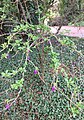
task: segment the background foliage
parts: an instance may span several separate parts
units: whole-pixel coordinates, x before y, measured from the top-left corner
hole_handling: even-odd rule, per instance
[[[0,27],[1,25],[0,32],[0,89],[0,119],[3,120],[42,120],[83,120],[84,116],[83,115],[83,92],[84,66],[84,39],[70,38],[63,36],[58,36],[50,33],[49,27],[44,24],[44,21],[50,14],[48,10],[54,4],[55,0],[2,0],[0,7]],[[60,2],[61,7],[60,14],[65,14],[67,4],[69,4],[68,1]],[[53,85],[55,88],[54,92],[52,89]],[[69,16],[72,17],[72,14]]]

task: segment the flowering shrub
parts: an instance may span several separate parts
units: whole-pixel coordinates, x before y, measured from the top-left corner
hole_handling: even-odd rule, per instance
[[[65,46],[65,47],[67,51],[67,46],[71,52],[76,52],[75,54],[82,55],[82,53],[79,54],[79,52],[80,51],[76,50],[76,46],[74,42],[70,41],[72,40],[68,38],[62,38],[62,42],[60,37],[59,39],[58,37],[57,48],[53,48],[56,46],[53,47],[53,41],[51,41],[51,37],[52,35],[49,31],[48,27],[45,26],[41,24],[42,25],[33,26],[35,25],[25,24],[26,25],[21,24],[19,27],[19,32],[16,25],[13,31],[14,33],[11,34],[7,37],[8,41],[6,44],[4,42],[1,46],[1,64],[5,59],[6,65],[8,64],[8,63],[13,66],[9,67],[5,66],[3,70],[1,70],[1,74],[2,78],[3,79],[7,80],[9,83],[5,85],[7,87],[2,90],[1,91],[1,96],[3,96],[3,92],[4,90],[4,94],[8,93],[7,94],[5,98],[5,101],[7,101],[6,105],[4,107],[4,102],[0,102],[2,103],[1,105],[5,108],[0,111],[1,112],[6,110],[10,110],[9,111],[13,108],[17,106],[18,107],[17,101],[19,100],[17,99],[23,99],[23,95],[20,94],[24,93],[25,94],[26,89],[32,89],[33,91],[33,87],[32,85],[34,81],[35,83],[33,84],[39,84],[39,79],[41,85],[38,87],[43,86],[48,87],[48,95],[51,91],[55,94],[59,93],[65,97],[66,101],[70,101],[70,105],[68,102],[70,112],[69,115],[71,115],[71,113],[74,118],[81,112],[82,114],[82,101],[77,102],[76,100],[78,100],[76,98],[80,89],[76,83],[78,81],[78,77],[71,72],[68,67],[68,62],[65,66],[64,62],[63,64],[60,59],[64,59],[59,57],[61,57],[61,53],[54,50],[61,48],[61,47]],[[21,38],[20,41],[17,34],[21,33],[24,29],[24,27],[26,32],[27,32],[28,29],[33,30],[33,33],[27,33],[28,34],[28,38],[27,41],[23,42],[23,41]],[[45,94],[40,91],[38,91],[37,94]],[[40,32],[38,35],[38,31],[37,28],[40,28]],[[45,36],[48,32],[51,35],[49,36]],[[35,80],[31,82],[33,76],[33,79],[37,79],[36,83]],[[51,116],[54,120],[53,111]],[[37,34],[34,35],[34,31],[37,31]],[[23,100],[20,100],[21,104],[23,104]],[[39,40],[42,36],[42,40],[40,42]],[[75,64],[72,63],[73,67],[74,67]],[[26,81],[26,76],[29,79],[27,80]],[[28,96],[33,96],[29,94],[28,94]],[[3,67],[5,64],[5,63],[3,63]],[[47,88],[45,92],[46,94],[47,90]],[[52,97],[53,97],[51,93],[50,95]],[[27,87],[26,84],[29,84]],[[9,47],[10,45],[11,47],[11,48]],[[28,98],[31,99],[31,98],[32,97]],[[3,101],[3,99],[0,100]],[[30,101],[33,102],[33,101],[34,100]],[[74,99],[75,101],[75,102],[73,101]],[[13,63],[16,62],[15,64]],[[44,89],[46,88],[41,88]],[[15,96],[14,94],[15,91]],[[48,110],[47,113],[48,115]],[[59,46],[58,44],[59,42]],[[4,46],[5,44],[5,48]],[[30,58],[31,56],[31,60]],[[10,95],[11,93],[11,97]]]
[[[83,109],[82,86],[83,86],[81,83],[83,79],[83,75],[81,66],[84,66],[82,65],[83,55],[83,51],[80,51],[80,48],[77,48],[77,46],[75,42],[71,39],[67,37],[60,37],[50,33],[50,29],[49,27],[44,25],[43,20],[44,20],[46,16],[45,17],[40,19],[38,25],[29,24],[29,23],[24,21],[24,20],[19,23],[18,24],[18,20],[15,21],[17,21],[14,25],[11,31],[7,36],[6,34],[6,41],[2,44],[0,46],[0,111],[1,119],[6,119],[4,118],[11,119],[25,119],[36,120],[34,119],[40,120],[38,119],[45,120],[49,119],[52,120],[59,120],[63,119],[67,120],[67,118],[74,119],[76,119],[79,115],[81,119],[82,117]],[[8,113],[6,117],[4,113]],[[76,62],[76,64],[72,63]],[[11,116],[9,117],[7,118],[7,116]]]

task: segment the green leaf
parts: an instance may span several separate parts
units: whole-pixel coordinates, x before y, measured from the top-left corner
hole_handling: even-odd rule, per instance
[[[19,72],[16,70],[12,70],[12,74],[15,75]]]
[[[18,88],[23,86],[23,83],[24,79],[23,78],[20,80],[16,81],[16,83],[11,85],[11,88],[14,89],[18,89]]]
[[[6,58],[7,58],[7,53],[3,53],[1,56],[1,59]]]
[[[16,84],[12,84],[11,87],[13,89],[18,89],[18,85]]]

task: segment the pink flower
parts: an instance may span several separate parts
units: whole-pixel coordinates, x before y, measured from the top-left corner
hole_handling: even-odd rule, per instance
[[[52,92],[53,92],[57,89],[56,88],[54,85],[52,88]]]
[[[8,104],[6,104],[5,108],[6,106],[6,110],[9,110],[10,109],[10,105]]]
[[[38,70],[34,70],[34,74],[38,74]]]

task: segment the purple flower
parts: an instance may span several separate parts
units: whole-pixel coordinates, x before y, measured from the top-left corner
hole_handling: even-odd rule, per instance
[[[52,88],[52,92],[53,92],[57,89],[56,88],[54,85]]]
[[[34,70],[34,74],[38,74],[38,70]]]
[[[50,44],[50,40],[48,40],[48,44]]]
[[[6,59],[10,59],[10,54],[8,53],[6,57],[8,58]]]
[[[5,108],[6,106],[6,110],[9,110],[10,109],[10,105],[8,104],[6,104]]]
[[[73,62],[72,65],[76,65],[76,62]]]
[[[27,60],[30,60],[30,57],[28,55]]]

